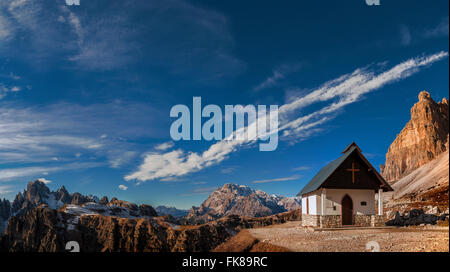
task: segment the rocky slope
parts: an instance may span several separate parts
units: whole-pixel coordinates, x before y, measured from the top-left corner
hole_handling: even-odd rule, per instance
[[[447,151],[434,160],[418,168],[392,185],[394,192],[384,193],[385,213],[387,219],[392,219],[396,213],[407,215],[411,209],[422,209],[427,214],[432,214],[438,216],[449,213],[449,152]]]
[[[426,201],[426,195],[438,188],[448,188],[449,180],[449,152],[446,151],[434,160],[420,167],[396,182],[391,186],[395,191],[385,194],[386,200],[393,201]],[[448,204],[448,198],[446,204]]]
[[[29,211],[23,215],[11,217],[5,235],[0,238],[0,251],[23,252],[64,252],[67,241],[77,241],[82,252],[202,252],[211,250],[237,233],[240,229],[283,223],[289,220],[299,220],[301,216],[300,210],[285,213],[262,218],[246,218],[234,215],[228,216],[206,224],[195,226],[183,226],[177,225],[167,217],[154,217],[128,218],[102,215],[95,212],[95,207],[88,208],[92,212],[70,213],[70,205],[66,205],[57,210],[51,209],[45,204]]]
[[[406,125],[391,145],[386,155],[386,160],[385,164],[381,166],[381,175],[389,182],[394,182],[409,174],[419,167],[433,160],[448,149],[449,133],[449,108],[447,99],[445,97],[441,102],[436,103],[428,92],[423,91],[418,95],[419,101],[411,108],[411,119]]]
[[[229,215],[235,215],[255,217],[262,217],[297,209],[301,207],[301,203],[299,198],[290,198],[278,196],[271,196],[264,192],[259,190],[254,190],[245,185],[225,184],[223,187],[216,190],[197,208],[193,207],[185,219],[187,224],[199,224],[214,220]]]

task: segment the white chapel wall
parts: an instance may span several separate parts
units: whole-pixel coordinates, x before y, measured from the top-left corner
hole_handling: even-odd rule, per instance
[[[320,200],[317,195],[319,191],[315,191],[306,195],[302,196],[302,213],[304,214],[308,214],[307,209],[307,199],[309,199],[309,214],[312,215],[320,215],[320,211],[317,207],[318,205],[318,201],[320,201]]]
[[[328,215],[341,215],[341,202],[344,196],[347,194],[350,196],[353,202],[353,206],[354,214],[363,215],[371,215],[375,214],[375,194],[374,190],[345,189],[326,189],[325,214]],[[317,202],[316,207],[319,215],[321,211],[321,190],[318,189],[316,199],[317,197]],[[366,202],[366,206],[362,206],[361,202]],[[332,209],[334,205],[336,208]]]

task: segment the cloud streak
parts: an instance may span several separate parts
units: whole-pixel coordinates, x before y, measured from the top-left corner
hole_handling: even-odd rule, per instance
[[[253,91],[260,91],[265,89],[274,87],[278,85],[279,81],[285,78],[290,74],[294,73],[300,69],[300,65],[298,64],[290,65],[286,64],[280,66],[273,70],[273,71],[272,75],[267,78],[262,82],[253,88]]]
[[[294,180],[298,180],[300,177],[300,175],[294,175],[293,176],[278,178],[270,179],[256,180],[251,182],[254,184],[270,183],[277,182],[290,181]]]
[[[448,57],[448,52],[440,52],[432,55],[416,57],[403,62],[387,70],[376,73],[366,68],[358,69],[351,73],[343,75],[326,83],[304,96],[296,98],[291,102],[283,105],[279,108],[280,118],[280,126],[277,132],[282,132],[283,138],[305,139],[320,130],[319,126],[333,119],[340,109],[361,99],[365,94],[377,90],[386,85],[408,77],[418,72],[423,68],[435,62]],[[257,139],[254,134],[245,140],[229,140],[234,135],[230,135],[227,139],[211,145],[207,150],[201,153],[191,152],[186,152],[180,149],[165,153],[151,152],[145,155],[144,160],[137,171],[125,176],[125,180],[137,180],[138,182],[186,175],[220,163],[241,147],[254,144]],[[299,117],[294,116],[298,111],[318,102],[328,102],[328,104],[319,110]],[[253,123],[244,128],[234,132],[234,134],[243,133],[247,128],[258,125]]]
[[[73,163],[55,166],[51,166],[43,167],[39,166],[14,168],[2,169],[0,171],[0,181],[8,181],[13,180],[19,178],[30,177],[37,178],[36,176],[48,175],[48,174],[56,172],[74,170],[93,168],[99,167],[105,165],[102,163],[87,162],[83,163]]]

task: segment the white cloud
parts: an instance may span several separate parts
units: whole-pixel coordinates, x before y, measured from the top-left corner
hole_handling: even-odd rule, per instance
[[[137,152],[133,151],[110,151],[108,157],[109,155],[109,159],[110,167],[114,168],[118,168],[125,164],[126,164],[132,160],[137,154]]]
[[[9,22],[5,17],[0,14],[0,43],[7,40],[10,37],[11,33],[11,27]]]
[[[259,91],[276,86],[280,80],[284,79],[286,76],[297,71],[300,67],[300,65],[298,64],[286,64],[280,66],[273,70],[273,71],[272,75],[267,78],[262,82],[253,88],[254,91]]]
[[[400,36],[402,45],[406,45],[405,46],[410,44],[412,39],[410,31],[408,27],[403,25],[400,29]]]
[[[162,116],[163,112],[143,104],[115,102],[107,104],[95,104],[87,106],[80,106],[75,104],[63,103],[37,107],[20,107],[15,104],[3,103],[0,109],[0,163],[23,163],[52,162],[55,157],[64,162],[76,159],[74,154],[79,153],[86,157],[105,158],[115,167],[122,165],[132,158],[138,147],[128,143],[126,139],[138,137],[158,137],[164,133],[163,129],[164,125]],[[107,133],[109,137],[98,137]],[[147,129],[151,124],[152,130]]]
[[[123,185],[119,185],[119,187],[118,185],[119,189],[126,191],[128,188],[127,186]]]
[[[285,138],[289,137],[304,138],[308,137],[318,130],[318,126],[334,118],[337,112],[345,106],[360,100],[363,95],[389,84],[410,76],[432,63],[448,57],[448,52],[439,52],[439,53],[427,56],[412,58],[378,74],[367,69],[357,69],[353,73],[347,74],[326,83],[304,96],[298,98],[289,103],[283,105],[279,108],[280,122],[279,132],[283,132]],[[215,143],[202,153],[186,152],[180,149],[165,153],[159,153],[153,152],[146,154],[143,162],[135,172],[125,176],[125,180],[136,180],[140,182],[171,177],[181,176],[198,171],[219,163],[224,160],[241,146],[254,144],[257,139],[254,134],[245,140],[228,140],[234,135],[230,135],[228,139]],[[296,118],[292,116],[301,109],[314,103],[330,101],[328,105],[312,113]],[[234,134],[244,133],[246,127],[235,132]],[[256,126],[255,122],[248,126]]]
[[[270,179],[256,180],[251,182],[254,184],[266,183],[279,182],[288,181],[297,180],[301,177],[299,175],[295,175],[293,176],[285,177]]]
[[[48,180],[44,178],[38,178],[37,180],[45,184],[48,184],[52,182],[53,181]]]
[[[104,166],[104,163],[90,162],[84,163],[74,163],[66,164],[55,166],[42,166],[24,167],[1,169],[0,172],[0,181],[8,181],[20,178],[30,178],[34,179],[38,176],[47,175],[51,173],[63,171],[78,170],[83,169],[94,168]]]
[[[202,195],[208,195],[212,193],[213,192],[219,188],[217,187],[203,187],[199,188],[196,188],[191,191],[191,192],[183,194],[181,194],[181,196],[185,196]]]
[[[7,194],[13,192],[13,191],[12,188],[13,190],[12,186],[8,185],[0,185],[0,195]]]
[[[56,1],[38,0],[1,0],[0,5],[0,43],[8,40],[8,53],[15,52],[22,58],[40,65],[46,65],[49,59],[69,62],[77,68],[85,70],[102,70],[119,69],[139,61],[177,74],[184,73],[199,73],[202,79],[219,78],[240,74],[245,68],[245,64],[231,52],[235,45],[227,19],[224,15],[212,9],[204,8],[185,0],[177,0],[117,1],[113,4],[108,0],[87,1],[81,4],[83,9],[67,7],[63,0]],[[136,18],[141,18],[137,25]]]
[[[293,171],[306,171],[311,169],[311,167],[307,166],[298,166],[300,167],[296,167],[291,170]]]
[[[175,144],[171,141],[163,143],[162,143],[155,146],[155,149],[159,151],[164,151],[169,149],[173,147],[174,145]]]
[[[441,37],[450,35],[449,34],[449,18],[448,16],[444,18],[443,18],[439,24],[433,28],[427,29],[424,34],[425,37],[428,38]]]

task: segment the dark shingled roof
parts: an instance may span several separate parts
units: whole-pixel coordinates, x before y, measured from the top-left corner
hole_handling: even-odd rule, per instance
[[[362,158],[371,166],[369,162],[362,156],[361,151],[357,145],[354,142],[348,146],[343,150],[344,154],[321,169],[310,181],[296,196],[301,196],[308,193],[312,192],[320,188],[322,184],[326,181],[328,177],[332,175],[335,171],[354,151],[358,151]],[[394,191],[385,180],[378,174],[375,169],[375,174],[380,181],[385,187],[389,191]]]
[[[357,147],[351,147],[346,153],[337,159],[333,161],[321,169],[310,181],[298,194],[297,196],[300,196],[316,190],[319,189],[322,184],[345,160],[356,148]]]

